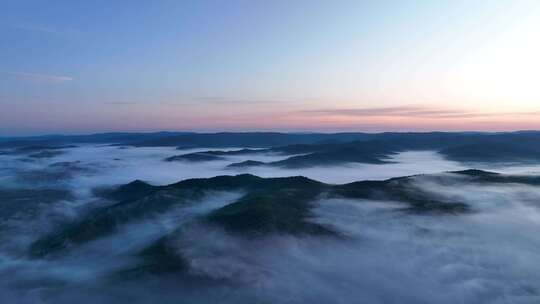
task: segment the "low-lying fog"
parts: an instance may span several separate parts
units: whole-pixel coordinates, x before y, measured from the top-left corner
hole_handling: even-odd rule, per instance
[[[359,201],[339,199],[322,199],[316,202],[313,221],[332,227],[343,234],[345,238],[278,236],[255,239],[240,238],[193,221],[197,216],[233,202],[241,193],[210,193],[192,205],[127,225],[110,236],[91,242],[59,259],[29,259],[26,254],[30,243],[53,227],[77,219],[91,204],[98,204],[92,196],[92,188],[126,183],[139,178],[154,184],[167,184],[187,178],[246,173],[267,177],[301,175],[329,183],[343,183],[367,179],[377,179],[466,169],[466,165],[446,160],[435,152],[405,152],[394,156],[391,164],[375,165],[354,164],[293,170],[276,168],[257,167],[239,171],[224,168],[230,163],[246,160],[275,161],[285,156],[257,154],[231,157],[225,161],[195,162],[164,162],[165,157],[207,149],[178,151],[173,148],[123,148],[107,146],[84,146],[67,149],[65,154],[50,158],[32,160],[20,155],[0,155],[0,303],[308,303],[540,303],[540,188],[518,184],[500,185],[471,185],[464,179],[445,174],[445,181],[419,176],[414,186],[442,197],[468,203],[474,212],[457,215],[425,215],[401,212],[399,202]],[[120,282],[108,279],[107,275],[132,261],[132,252],[185,225],[184,229],[176,233],[177,246],[189,263],[192,275],[214,279],[187,282],[174,276],[165,276]],[[18,189],[43,189],[68,190],[71,194],[47,200],[39,193],[28,202],[29,198],[18,198],[10,193]],[[540,166],[508,166],[483,169],[522,174],[538,174]]]
[[[0,155],[0,181],[4,185],[33,186],[50,183],[50,178],[40,178],[39,171],[46,173],[58,173],[63,170],[73,173],[62,176],[51,182],[55,184],[59,182],[81,190],[95,186],[126,183],[136,179],[141,179],[156,185],[172,183],[187,178],[197,178],[249,173],[264,177],[276,177],[300,175],[328,183],[344,183],[368,179],[382,180],[394,177],[462,170],[472,166],[447,160],[437,153],[430,151],[412,151],[400,153],[388,159],[394,163],[380,164],[347,164],[334,167],[320,167],[293,169],[270,167],[256,167],[232,169],[224,167],[232,163],[250,160],[269,162],[284,159],[289,156],[257,154],[236,156],[228,156],[226,160],[220,160],[201,162],[188,162],[184,161],[164,162],[164,158],[176,155],[209,150],[203,149],[178,150],[168,147],[136,148],[129,147],[95,146],[90,145],[62,150],[67,153],[50,158],[34,159],[18,155]],[[540,165],[505,165],[491,166],[483,164],[471,165],[477,168],[517,174],[540,173]],[[13,171],[17,171],[24,177],[14,179]],[[70,166],[58,166],[64,162],[70,162]]]

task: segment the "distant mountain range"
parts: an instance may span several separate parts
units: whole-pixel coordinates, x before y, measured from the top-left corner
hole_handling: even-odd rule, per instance
[[[270,147],[283,145],[342,142],[364,140],[390,140],[404,144],[410,144],[416,146],[430,146],[434,144],[442,145],[446,140],[457,139],[462,140],[467,138],[471,139],[485,137],[540,137],[540,131],[518,131],[514,132],[491,133],[487,132],[395,132],[373,133],[352,132],[334,133],[290,133],[268,132],[230,132],[208,133],[184,132],[164,132],[142,133],[117,132],[82,135],[49,135],[22,137],[0,137],[0,146],[16,146],[33,144],[38,145],[44,144],[51,145],[56,145],[68,143],[96,143],[127,144],[137,146],[168,146],[191,147]]]
[[[73,135],[69,136],[57,135],[3,139],[0,143],[0,153],[7,153],[6,150],[23,152],[34,147],[40,147],[36,153],[53,149],[59,152],[36,154],[36,157],[46,157],[61,153],[59,147],[75,144],[92,143],[144,147],[174,146],[179,149],[196,148],[218,148],[233,147],[250,148],[232,152],[210,151],[193,154],[181,154],[167,159],[171,161],[206,161],[222,159],[228,155],[268,152],[292,156],[285,160],[266,164],[253,161],[231,164],[231,167],[262,165],[278,166],[291,168],[318,165],[331,165],[348,162],[373,163],[384,163],[386,158],[396,152],[415,150],[434,150],[453,160],[464,162],[540,162],[540,131],[522,131],[503,133],[456,132],[400,133],[331,133],[291,133],[257,132],[236,133],[232,132],[214,133],[192,133],[170,132],[144,133],[109,133],[86,135]],[[266,150],[255,152],[251,148],[261,148]]]
[[[415,150],[432,150],[440,153],[449,159],[462,162],[513,162],[536,163],[540,162],[540,132],[516,132],[512,133],[391,133],[371,134],[355,141],[334,140],[308,144],[297,144],[258,149],[244,149],[228,151],[219,151],[211,150],[199,152],[182,154],[168,158],[167,161],[201,161],[224,160],[226,156],[245,155],[266,153],[290,156],[286,159],[267,163],[253,160],[246,160],[230,164],[228,168],[240,168],[258,166],[270,166],[290,168],[337,165],[345,163],[357,163],[380,164],[388,162],[389,157],[399,152]]]

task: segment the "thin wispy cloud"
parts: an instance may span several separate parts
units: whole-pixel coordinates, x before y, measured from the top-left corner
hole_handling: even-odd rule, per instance
[[[46,26],[42,25],[26,24],[16,24],[18,25],[13,25],[13,28],[20,30],[32,32],[51,34],[59,35],[76,34],[80,33],[79,31],[69,28],[63,28]]]
[[[199,97],[194,99],[196,102],[205,103],[220,103],[227,104],[229,103],[234,104],[264,104],[285,103],[292,102],[291,100],[271,99],[241,99],[237,98],[215,97]]]
[[[13,72],[15,73],[10,73],[19,79],[36,82],[47,83],[61,83],[71,81],[73,80],[73,77],[69,76],[62,75],[44,74],[39,73],[17,72]]]
[[[401,106],[399,107],[385,107],[363,108],[350,108],[328,109],[321,109],[301,111],[296,112],[296,114],[319,117],[328,116],[357,117],[400,117],[423,118],[477,118],[488,117],[524,115],[540,115],[540,111],[513,113],[482,113],[463,110],[447,109],[440,109],[417,106]]]
[[[470,116],[472,114],[464,111],[439,109],[415,106],[401,106],[397,107],[386,107],[364,108],[351,108],[329,109],[323,109],[300,111],[301,114],[317,116],[340,116],[363,117],[375,117],[379,116],[394,117],[456,117]]]
[[[540,116],[540,109],[539,111],[523,112],[516,113],[517,115],[532,116]]]
[[[117,101],[115,102],[104,102],[104,104],[109,105],[133,105],[137,104],[137,102],[133,102],[125,101],[126,102],[121,101]]]
[[[188,98],[182,101],[167,101],[161,102],[161,104],[171,106],[189,106],[212,105],[242,105],[242,106],[270,104],[285,104],[295,102],[297,102],[293,100],[277,99],[241,99],[218,97],[194,97]]]

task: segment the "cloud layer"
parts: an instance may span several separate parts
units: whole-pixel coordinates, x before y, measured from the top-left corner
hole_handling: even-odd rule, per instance
[[[448,174],[416,177],[411,189],[429,192],[436,198],[467,203],[472,209],[472,213],[457,215],[421,215],[402,211],[403,204],[397,201],[346,200],[321,198],[315,201],[312,221],[335,228],[344,238],[282,235],[251,239],[236,236],[198,220],[200,216],[236,200],[241,193],[209,193],[188,205],[118,227],[113,234],[73,249],[68,255],[43,260],[26,258],[25,252],[32,241],[52,229],[83,217],[94,208],[110,203],[93,196],[96,188],[126,183],[136,179],[146,180],[154,184],[166,184],[187,178],[241,173],[224,169],[227,164],[249,158],[265,161],[276,160],[283,156],[256,154],[209,162],[163,162],[164,158],[179,153],[172,148],[137,148],[88,145],[66,149],[64,154],[47,159],[30,160],[23,155],[0,155],[0,193],[4,207],[0,213],[0,294],[11,303],[146,303],[150,302],[241,303],[348,303],[357,299],[370,303],[538,303],[539,297],[540,269],[538,265],[540,238],[536,232],[540,227],[540,191],[537,187],[514,184],[507,185],[473,184],[466,178]],[[295,170],[256,168],[249,172],[264,176],[304,175],[331,183],[341,183],[366,179],[384,179],[398,176],[464,169],[461,164],[444,160],[434,152],[404,152],[393,158],[394,163],[381,165],[355,165]],[[190,266],[189,273],[119,281],[111,278],[111,274],[140,260],[133,253],[168,234],[174,245],[175,253],[182,256]],[[6,205],[15,191],[34,191],[43,189],[69,191],[70,195],[46,202],[42,201],[21,209],[6,218]],[[540,172],[539,167],[499,167],[501,172]]]

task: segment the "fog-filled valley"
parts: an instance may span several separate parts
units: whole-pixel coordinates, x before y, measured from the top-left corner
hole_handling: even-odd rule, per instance
[[[347,138],[321,142],[293,141],[271,145],[250,144],[240,145],[224,140],[220,145],[136,144],[121,142],[84,142],[80,141],[15,143],[1,145],[0,158],[0,299],[6,303],[351,303],[351,299],[364,303],[538,303],[540,298],[540,162],[535,161],[535,147],[518,144],[502,149],[508,142],[496,141],[482,150],[462,141],[451,147],[440,143],[422,143],[396,139],[351,141]],[[487,155],[485,160],[478,161],[478,155]]]
[[[289,1],[203,0],[155,1],[1,0],[0,21],[0,108],[0,304],[536,304],[540,304],[540,92],[537,78],[540,70],[540,0],[440,1]]]

